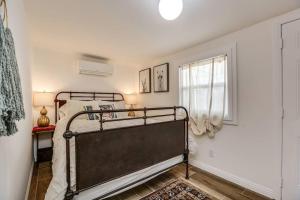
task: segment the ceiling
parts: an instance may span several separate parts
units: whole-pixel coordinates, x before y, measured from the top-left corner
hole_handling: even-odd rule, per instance
[[[129,63],[139,63],[170,54],[194,45],[198,44],[251,25],[264,20],[300,7],[300,0],[184,0],[184,6],[182,14],[179,18],[174,21],[166,21],[160,17],[158,10],[158,0],[25,0],[26,9],[30,24],[31,39],[35,45],[67,52],[81,54],[90,54],[107,58],[118,62]]]

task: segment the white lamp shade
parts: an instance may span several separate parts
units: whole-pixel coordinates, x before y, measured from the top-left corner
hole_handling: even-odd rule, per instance
[[[134,92],[134,94],[126,94],[125,96],[125,100],[127,104],[133,105],[137,104],[137,96]]]
[[[36,106],[52,106],[54,103],[54,94],[50,92],[36,92],[34,93],[33,104]]]

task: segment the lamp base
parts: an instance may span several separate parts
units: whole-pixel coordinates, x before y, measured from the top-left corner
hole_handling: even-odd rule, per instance
[[[128,114],[129,117],[135,117],[135,112],[133,111],[129,111]],[[133,104],[132,106],[131,104],[130,109],[134,109]]]
[[[50,122],[50,119],[46,116],[47,112],[46,108],[45,107],[44,105],[40,112],[41,115],[40,116],[37,121],[38,128],[39,127],[45,127],[49,126]]]

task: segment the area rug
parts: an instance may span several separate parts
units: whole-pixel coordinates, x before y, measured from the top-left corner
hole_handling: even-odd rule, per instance
[[[178,179],[166,186],[141,199],[142,200],[211,200],[213,199],[209,197],[209,195],[205,193],[198,188],[192,185],[186,181],[179,179]]]

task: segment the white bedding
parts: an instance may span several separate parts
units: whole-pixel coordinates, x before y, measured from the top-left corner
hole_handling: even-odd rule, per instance
[[[54,145],[53,150],[53,157],[52,161],[53,163],[52,167],[53,177],[50,184],[45,197],[45,200],[63,200],[66,190],[67,186],[66,175],[66,149],[65,140],[63,134],[65,131],[67,122],[70,119],[66,117],[57,122],[53,140]],[[107,183],[81,193],[74,198],[76,199],[91,199],[128,184],[154,173],[160,171],[180,162],[184,159],[180,156],[175,158],[174,158],[137,172],[121,178]],[[79,119],[73,121],[70,129],[71,131],[82,132],[90,131],[99,130],[100,126],[98,121],[94,120]],[[136,119],[134,120],[130,120],[106,123],[103,124],[104,131],[106,129],[130,126],[137,125],[141,125],[144,123],[143,119]],[[71,182],[72,188],[75,188],[75,154],[74,141],[72,138],[70,143],[71,147],[70,151],[71,155],[70,158],[71,160]],[[173,119],[173,117],[161,117],[159,118],[155,118],[147,119],[147,123],[155,123],[164,121],[168,121]],[[182,118],[182,116],[177,116],[177,119]]]

